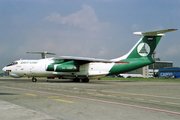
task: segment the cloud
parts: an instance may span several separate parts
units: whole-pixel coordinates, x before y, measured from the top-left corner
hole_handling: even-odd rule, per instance
[[[91,32],[80,30],[65,30],[47,29],[40,29],[36,31],[33,31],[37,33],[32,35],[29,35],[26,41],[26,43],[21,46],[19,46],[16,52],[17,55],[25,55],[25,52],[30,51],[45,51],[54,52],[60,55],[67,55],[88,56],[94,56],[99,55],[103,56],[105,54],[99,53],[96,52],[99,51],[103,50],[102,49],[98,47],[101,43],[100,39],[105,39],[103,35],[96,32]],[[96,55],[93,53],[97,53]]]
[[[95,13],[93,8],[89,6],[85,5],[84,5],[82,10],[76,12],[64,17],[59,14],[55,12],[56,13],[51,13],[50,15],[45,18],[45,20],[60,24],[67,24],[71,26],[75,26],[81,28],[92,31],[100,31],[108,24],[106,23],[101,23],[98,19]]]
[[[101,44],[105,42],[107,43],[111,43],[111,41],[109,41],[109,36],[111,35],[110,31],[112,30],[112,24],[103,22],[100,22],[94,11],[90,6],[84,5],[82,9],[74,13],[68,15],[64,17],[57,13],[52,13],[44,19],[51,22],[53,22],[49,24],[46,24],[47,26],[43,28],[38,28],[34,31],[31,32],[27,37],[26,41],[23,45],[19,46],[16,52],[16,55],[26,55],[24,51],[43,51],[54,52],[58,54],[56,55],[64,55],[96,57],[107,57],[108,49],[109,45]],[[60,24],[65,26],[63,27],[52,27],[55,25],[51,25],[55,23]],[[71,26],[73,26],[73,29],[71,29]],[[70,25],[70,30],[69,28]]]

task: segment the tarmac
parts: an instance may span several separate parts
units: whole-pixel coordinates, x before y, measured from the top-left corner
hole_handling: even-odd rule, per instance
[[[180,82],[154,82],[142,81],[114,80],[91,80],[90,83],[76,83],[69,80],[58,80],[60,79],[50,80],[44,79],[40,79],[36,82],[31,82],[31,79],[8,79],[0,78],[0,119],[3,120],[70,120],[120,120],[118,119],[125,120],[157,120],[161,119],[166,120],[179,120],[180,114]]]

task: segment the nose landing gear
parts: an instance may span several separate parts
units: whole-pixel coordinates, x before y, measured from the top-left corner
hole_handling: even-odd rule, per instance
[[[32,80],[32,82],[37,82],[37,79],[33,77]]]

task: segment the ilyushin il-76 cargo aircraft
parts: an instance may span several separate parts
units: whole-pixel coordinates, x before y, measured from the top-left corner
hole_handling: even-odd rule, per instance
[[[126,72],[151,64],[155,62],[152,57],[152,55],[160,40],[163,35],[164,37],[164,33],[174,31],[178,29],[167,29],[165,30],[154,31],[148,32],[134,32],[135,35],[141,36],[141,38],[128,53],[121,57],[120,57],[113,59],[108,60],[104,59],[91,58],[83,57],[63,56],[50,58],[46,58],[44,54],[52,54],[54,53],[42,52],[28,52],[31,53],[35,53],[40,54],[42,55],[42,59],[36,60],[18,60],[13,62],[9,65],[5,66],[2,70],[7,74],[13,77],[17,78],[26,76],[28,77],[32,77],[32,81],[35,82],[37,81],[37,77],[43,77],[52,78],[59,77],[57,78],[71,79],[75,82],[89,82],[89,79],[95,79],[103,77],[110,75],[115,75]]]

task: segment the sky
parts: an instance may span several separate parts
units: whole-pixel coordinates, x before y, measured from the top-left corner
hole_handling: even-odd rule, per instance
[[[28,54],[25,52],[35,52],[46,51],[56,53],[56,56],[70,56],[89,57],[107,59],[111,59],[119,57],[127,53],[141,37],[133,35],[133,32],[138,32],[143,31],[143,32],[166,29],[180,29],[180,0],[0,0],[0,68],[16,60],[23,59],[37,59],[41,58],[40,55]],[[155,57],[159,58],[163,61],[173,61],[175,67],[180,67],[180,43],[179,36],[180,30],[168,33],[162,38],[157,48]],[[47,55],[47,57],[53,57],[55,56]]]

